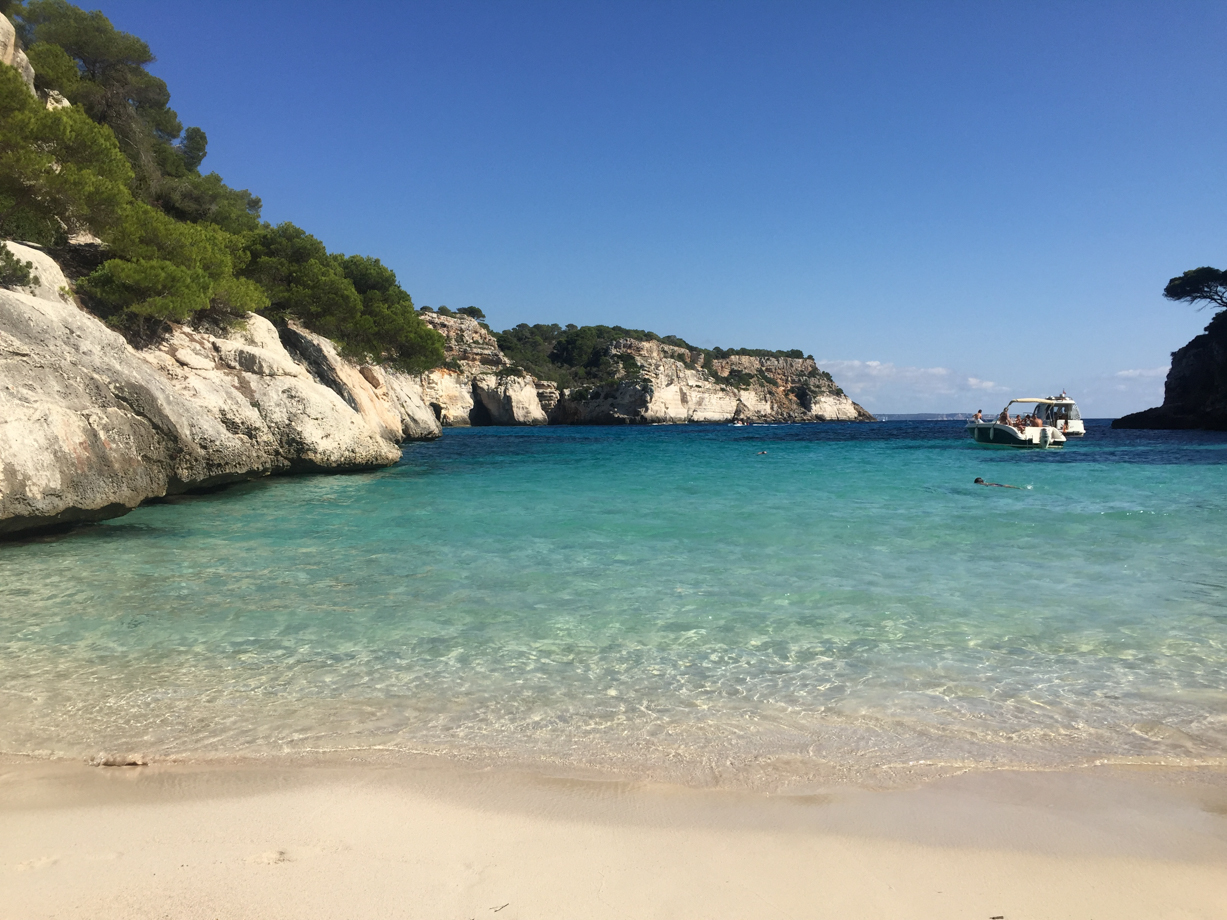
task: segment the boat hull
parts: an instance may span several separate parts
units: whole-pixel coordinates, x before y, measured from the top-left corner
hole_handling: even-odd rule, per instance
[[[968,433],[978,445],[993,447],[1033,449],[1061,448],[1067,438],[1057,429],[1050,426],[1025,428],[1021,431],[1010,425],[994,422],[979,422],[971,421],[966,426]]]

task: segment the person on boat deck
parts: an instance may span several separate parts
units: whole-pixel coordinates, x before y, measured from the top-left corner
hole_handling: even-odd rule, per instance
[[[1044,427],[1044,424],[1037,414],[1030,417],[1029,427]]]
[[[1010,424],[1010,419],[1007,406],[1007,409],[1003,409],[997,419],[997,422],[1003,424]]]
[[[982,410],[977,410],[973,417],[973,421],[978,422],[983,421]]]

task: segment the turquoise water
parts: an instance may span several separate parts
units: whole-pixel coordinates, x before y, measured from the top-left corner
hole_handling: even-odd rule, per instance
[[[435,751],[463,758],[596,767],[688,781],[770,783],[832,775],[874,777],[920,769],[1122,761],[1222,763],[1227,752],[1227,437],[1212,434],[1114,432],[1101,425],[1060,452],[1000,452],[972,446],[956,422],[852,425],[451,430],[439,442],[407,446],[401,465],[374,474],[276,479],[139,509],[126,517],[50,540],[0,545],[0,752],[72,757],[135,751],[152,758],[242,757],[341,751],[380,757]],[[1023,486],[1018,491],[972,486],[974,476]]]

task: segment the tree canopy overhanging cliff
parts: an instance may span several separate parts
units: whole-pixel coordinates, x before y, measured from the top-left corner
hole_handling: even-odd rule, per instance
[[[87,12],[63,0],[29,0],[6,7],[34,69],[39,99],[31,95],[17,70],[0,66],[0,236],[56,248],[74,234],[91,233],[104,242],[107,259],[79,284],[89,307],[123,330],[146,332],[167,320],[183,322],[207,316],[223,321],[256,311],[276,320],[294,319],[332,338],[347,354],[417,371],[436,366],[443,360],[443,339],[422,321],[392,271],[373,258],[329,253],[323,243],[291,224],[272,226],[260,220],[261,200],[246,190],[230,189],[218,174],[199,171],[207,153],[207,135],[200,127],[183,128],[164,81],[145,70],[155,59],[146,42],[116,29],[101,12]],[[21,267],[8,258],[0,268],[9,284],[22,279]]]
[[[1212,304],[1217,308],[1227,308],[1227,273],[1208,266],[1204,266],[1184,272],[1181,276],[1170,279],[1164,290],[1164,296],[1171,300],[1193,303],[1203,302]]]

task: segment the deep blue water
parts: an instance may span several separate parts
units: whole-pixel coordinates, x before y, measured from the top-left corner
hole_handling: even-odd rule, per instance
[[[872,776],[918,764],[1056,766],[1097,761],[1223,762],[1227,747],[1227,435],[1112,431],[1102,422],[1060,451],[998,451],[972,446],[957,421],[869,424],[449,430],[439,442],[407,446],[401,465],[373,474],[275,479],[157,505],[58,539],[0,545],[0,752],[79,757],[103,750],[187,758],[335,751],[391,756],[411,752],[615,768],[639,775],[771,782],[812,775]],[[976,475],[1020,489],[973,486]]]

